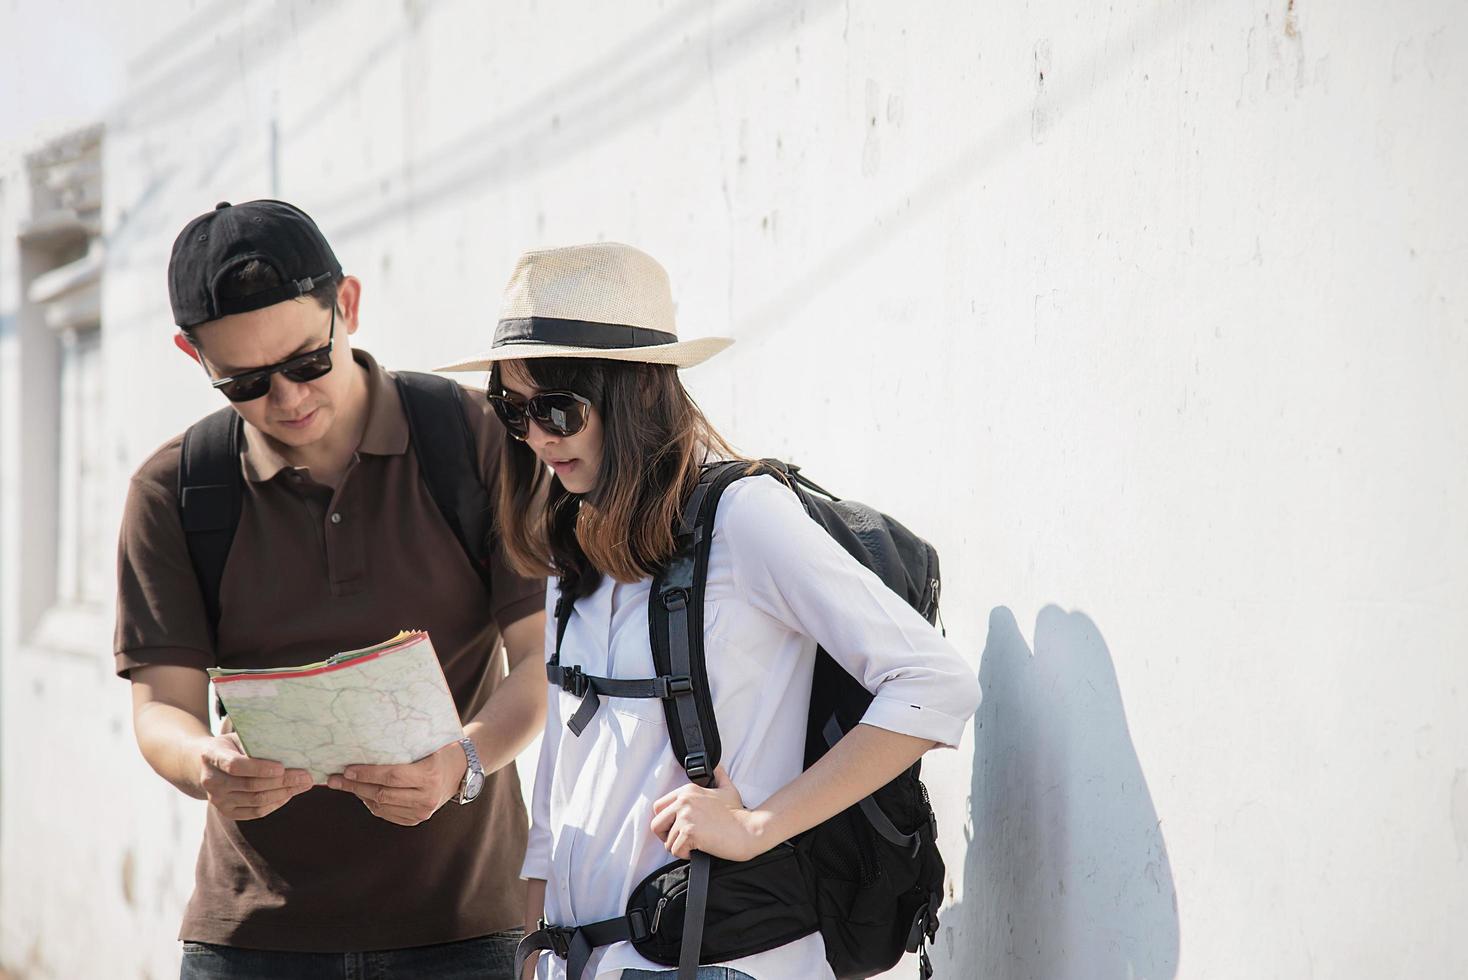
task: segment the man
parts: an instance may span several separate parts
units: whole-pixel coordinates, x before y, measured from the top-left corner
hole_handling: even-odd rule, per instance
[[[192,486],[180,475],[184,436],[166,443],[133,476],[120,535],[116,669],[132,683],[136,740],[151,767],[184,793],[209,802],[193,895],[182,923],[183,977],[510,977],[518,931],[526,817],[513,759],[544,723],[544,584],[512,573],[495,548],[476,566],[473,541],[440,508],[428,474],[434,463],[454,463],[492,492],[503,434],[481,394],[447,387],[464,422],[458,442],[423,438],[393,376],[349,342],[357,327],[362,284],[342,271],[320,230],[306,214],[283,202],[257,201],[232,207],[226,203],[188,223],[174,244],[169,270],[170,297],[182,347],[238,413],[212,416],[238,435],[238,452],[214,486]],[[290,667],[385,640],[404,628],[428,629],[461,715],[466,738],[409,765],[353,767],[314,789],[306,773],[246,755],[234,733],[210,734],[206,667]],[[219,442],[198,424],[190,446]],[[447,443],[471,461],[438,459]],[[200,507],[233,494],[234,510]],[[502,635],[509,669],[495,654]]]

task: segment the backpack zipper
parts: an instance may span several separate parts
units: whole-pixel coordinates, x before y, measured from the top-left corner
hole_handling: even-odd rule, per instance
[[[651,931],[655,934],[658,932],[660,919],[664,909],[670,901],[670,897],[664,896],[658,900],[652,920],[651,925]]]

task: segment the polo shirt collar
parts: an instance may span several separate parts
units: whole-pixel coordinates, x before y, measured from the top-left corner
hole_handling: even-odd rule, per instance
[[[365,350],[353,349],[353,360],[366,369],[368,398],[366,423],[357,452],[375,455],[400,455],[406,452],[409,440],[409,428],[396,385],[391,375]],[[252,482],[267,482],[294,465],[284,458],[268,438],[251,425],[245,425],[245,445],[241,455],[244,476]]]

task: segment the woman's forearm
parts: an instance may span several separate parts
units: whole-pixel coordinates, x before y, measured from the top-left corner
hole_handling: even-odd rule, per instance
[[[815,826],[841,812],[897,777],[937,743],[931,740],[907,735],[860,723],[810,768],[751,811],[752,825],[760,840],[762,850],[766,850]]]
[[[527,879],[526,887],[525,930],[527,934],[536,930],[540,919],[544,914],[544,899],[547,882],[543,879]]]
[[[546,887],[545,879],[531,879],[526,880],[526,900],[524,929],[526,936],[539,929],[539,923],[544,914],[544,898]],[[532,955],[527,961],[522,976],[519,980],[527,980],[535,975],[536,956]]]

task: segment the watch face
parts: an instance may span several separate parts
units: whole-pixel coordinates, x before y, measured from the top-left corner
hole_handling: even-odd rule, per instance
[[[464,796],[467,802],[473,800],[481,793],[484,782],[484,776],[482,772],[474,771],[470,771],[467,775],[467,780],[464,792]]]

